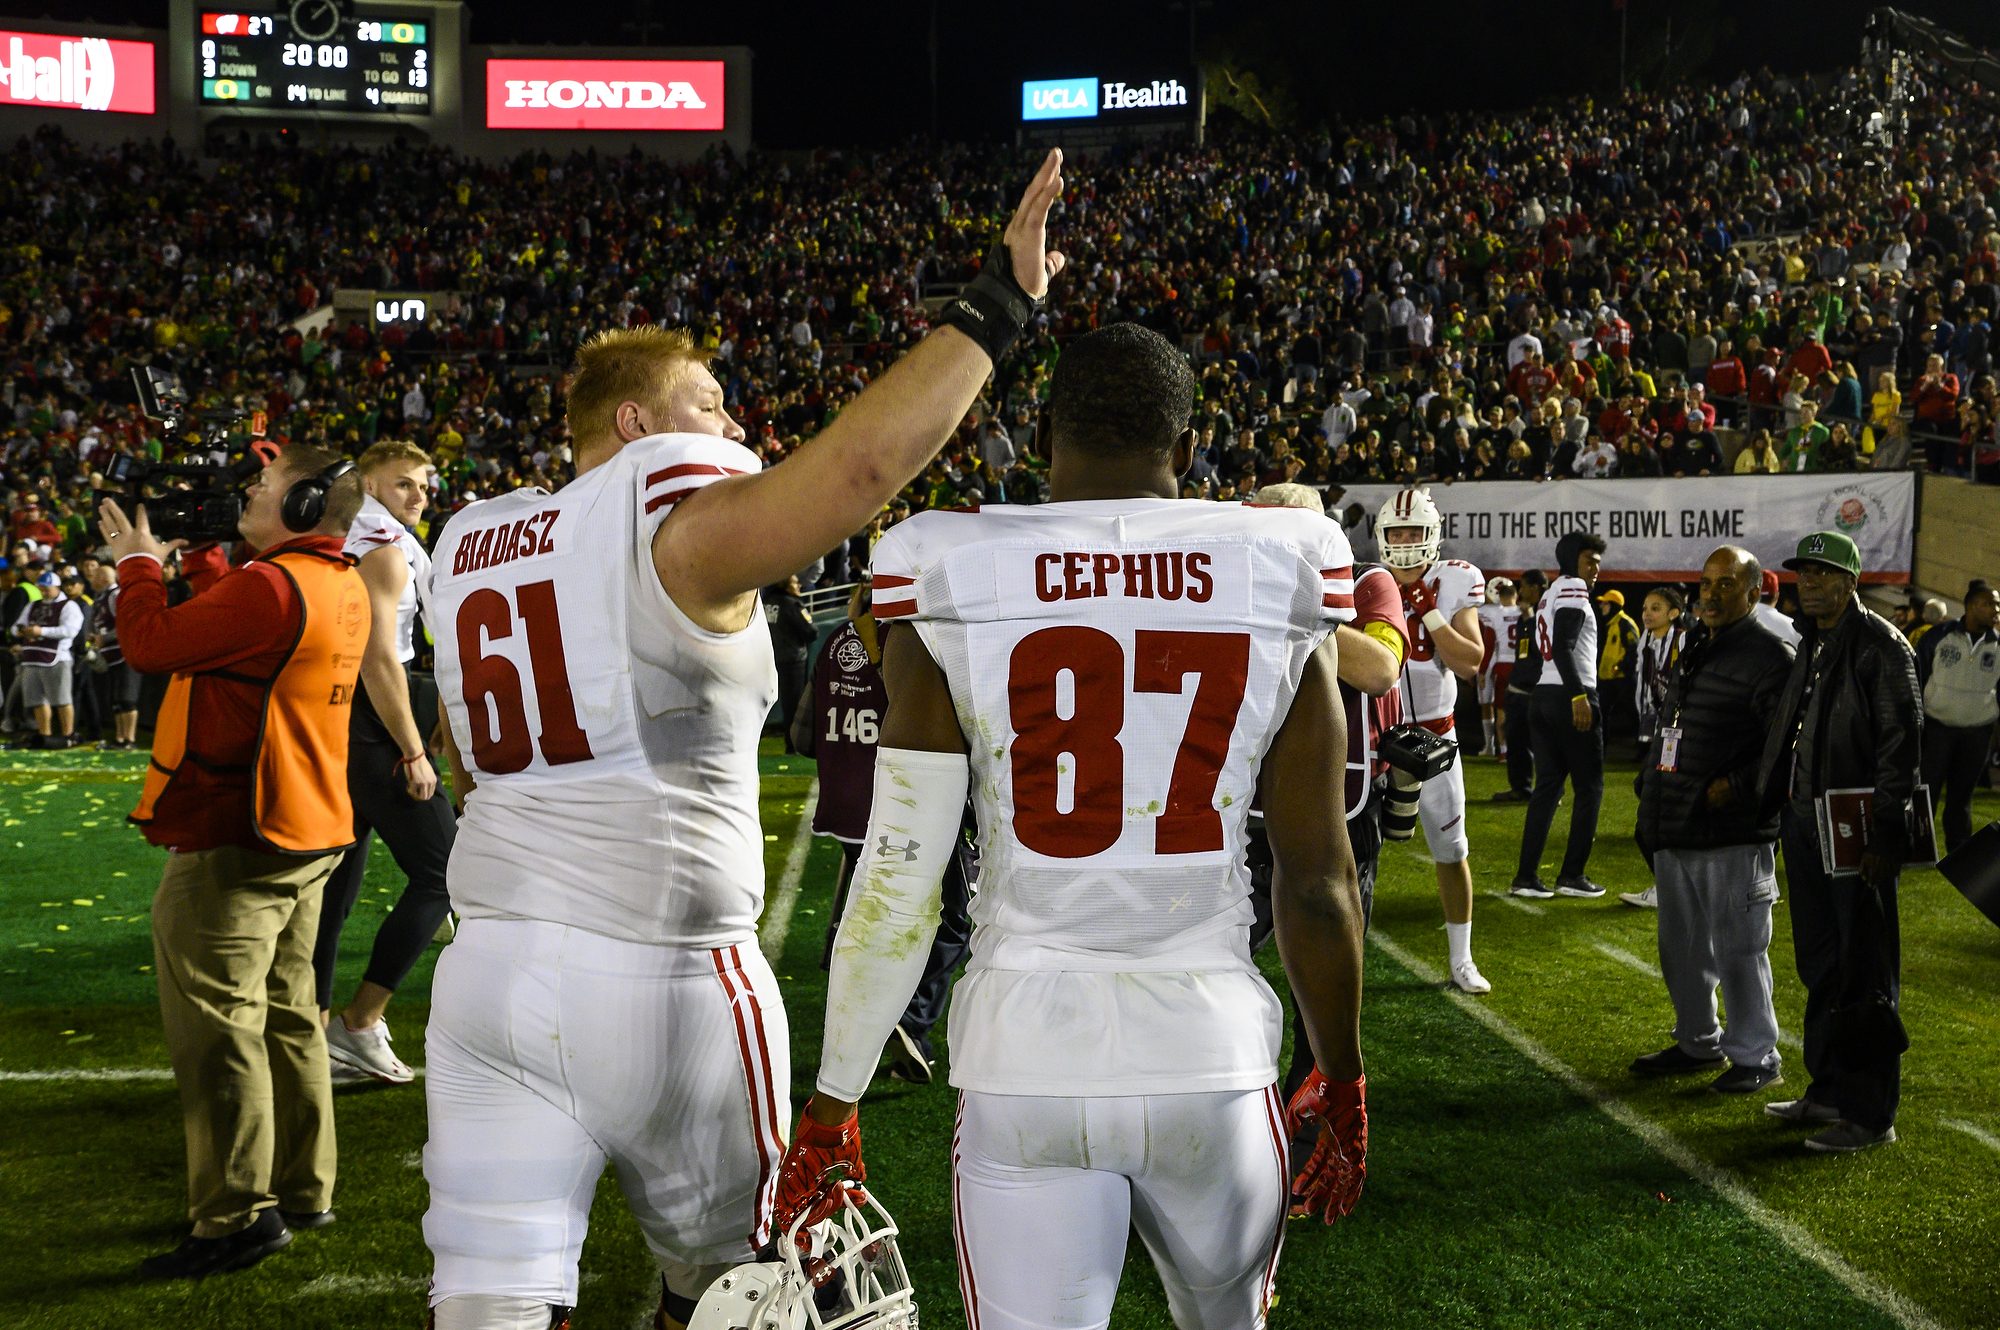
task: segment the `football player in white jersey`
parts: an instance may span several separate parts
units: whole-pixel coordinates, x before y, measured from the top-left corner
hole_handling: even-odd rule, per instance
[[[427,1047],[426,1239],[435,1259],[429,1300],[439,1330],[562,1325],[577,1298],[579,1256],[598,1176],[609,1162],[664,1275],[660,1325],[683,1326],[711,1280],[763,1247],[788,1113],[788,1027],[773,975],[755,946],[764,887],[756,744],[777,689],[773,652],[756,596],[857,532],[945,443],[1064,262],[1044,245],[1047,213],[1063,187],[1060,152],[1049,153],[982,273],[939,315],[936,329],[782,465],[761,473],[691,337],[653,327],[603,333],[581,349],[566,399],[577,477],[556,494],[527,489],[460,510],[439,537],[424,609],[438,640],[438,677],[455,788],[466,798],[449,872],[460,931],[438,967]]]
[[[1586,876],[1602,799],[1604,746],[1601,705],[1598,692],[1599,631],[1591,595],[1608,544],[1601,535],[1574,530],[1560,537],[1555,550],[1561,574],[1542,597],[1536,611],[1534,628],[1543,662],[1532,700],[1530,719],[1535,762],[1534,784],[1525,819],[1518,865],[1510,893],[1543,900],[1556,894],[1582,898],[1601,898],[1606,890]],[[1574,797],[1564,858],[1553,892],[1539,877],[1539,863],[1567,779]]]
[[[1334,1219],[1352,1208],[1365,1174],[1365,1106],[1358,1029],[1362,911],[1342,805],[1344,729],[1330,629],[1353,618],[1351,551],[1339,526],[1302,509],[1224,506],[1174,497],[1192,454],[1193,375],[1176,347],[1136,324],[1116,324],[1066,343],[1054,374],[1043,437],[1052,438],[1050,504],[921,514],[891,530],[874,550],[876,616],[889,626],[884,671],[889,694],[867,839],[835,950],[820,1075],[782,1174],[776,1223],[831,1210],[847,1182],[865,1178],[855,1107],[922,968],[939,913],[941,876],[969,784],[978,814],[983,864],[971,958],[950,1013],[951,1081],[962,1093],[953,1157],[955,1230],[970,1327],[1103,1327],[1112,1309],[1130,1227],[1147,1243],[1180,1327],[1263,1326],[1288,1206]],[[1246,818],[1259,793],[1273,855],[1276,936],[1317,1064],[1288,1107],[1276,1090],[1282,1007],[1252,961]],[[1314,1151],[1296,1175],[1288,1165],[1287,1125],[1316,1127]]]
[[[1520,614],[1514,582],[1505,577],[1495,576],[1486,585],[1486,603],[1479,607],[1478,614],[1484,654],[1478,676],[1478,697],[1485,729],[1486,751],[1497,760],[1505,760],[1506,744],[1501,712],[1515,657],[1514,636],[1518,629]]]
[[[1404,719],[1442,736],[1453,736],[1459,679],[1475,679],[1485,653],[1478,612],[1486,600],[1481,570],[1462,560],[1441,560],[1443,518],[1426,489],[1410,489],[1392,496],[1378,513],[1377,526],[1382,562],[1390,568],[1402,590],[1412,642],[1402,673]],[[1485,994],[1492,988],[1473,961],[1471,948],[1472,894],[1462,753],[1449,770],[1422,783],[1417,811],[1434,865],[1446,929],[1451,982],[1464,993]]]
[[[384,440],[371,446],[358,460],[365,496],[345,543],[369,591],[373,623],[351,719],[348,782],[356,817],[356,842],[327,883],[314,955],[317,994],[336,1082],[370,1077],[392,1084],[410,1083],[415,1074],[392,1050],[384,1012],[394,992],[427,949],[450,911],[446,878],[456,821],[437,779],[413,710],[409,665],[414,658],[418,584],[429,578],[430,557],[410,529],[428,504],[431,458],[413,442]],[[372,830],[387,845],[408,883],[377,931],[368,968],[351,1002],[337,1016],[332,1012],[334,973],[342,930],[365,878]]]

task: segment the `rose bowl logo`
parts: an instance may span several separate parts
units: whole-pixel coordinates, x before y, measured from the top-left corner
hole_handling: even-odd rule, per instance
[[[842,643],[836,650],[835,656],[836,662],[843,671],[849,673],[858,672],[869,665],[866,649],[858,639],[850,638]]]
[[[1852,535],[1866,525],[1871,517],[1871,506],[1868,496],[1857,486],[1844,486],[1831,492],[1821,501],[1818,511],[1818,524],[1822,529],[1831,528]]]

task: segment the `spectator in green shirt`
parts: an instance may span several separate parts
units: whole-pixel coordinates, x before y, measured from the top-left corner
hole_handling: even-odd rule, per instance
[[[1786,431],[1781,456],[1782,470],[1793,473],[1821,470],[1821,452],[1829,436],[1827,428],[1817,422],[1818,406],[1817,402],[1807,401],[1800,405],[1798,423]]]

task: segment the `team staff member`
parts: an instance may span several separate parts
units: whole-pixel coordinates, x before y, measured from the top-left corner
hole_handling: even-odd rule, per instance
[[[1758,807],[1757,767],[1793,658],[1792,650],[1752,616],[1761,576],[1758,562],[1747,550],[1724,546],[1710,555],[1702,569],[1698,619],[1658,710],[1659,727],[1641,761],[1637,839],[1655,870],[1660,965],[1676,1015],[1674,1045],[1636,1059],[1632,1071],[1655,1076],[1728,1068],[1710,1087],[1724,1093],[1751,1093],[1781,1079],[1769,956],[1772,907],[1778,896],[1775,855],[1779,827],[1776,811]],[[1715,996],[1719,985],[1728,1019],[1726,1032],[1718,1022]]]
[[[1915,653],[1925,712],[1923,755],[1924,780],[1942,806],[1945,850],[1956,849],[1972,835],[1970,805],[1973,792],[1991,752],[1995,721],[2000,718],[2000,633],[1996,633],[1996,592],[1980,581],[1968,586],[1963,617],[1923,635]]]
[[[1598,574],[1607,542],[1595,533],[1570,532],[1557,543],[1556,554],[1561,574],[1537,608],[1535,629],[1545,662],[1532,699],[1531,724],[1535,777],[1512,894],[1543,899],[1553,894],[1590,898],[1603,896],[1604,888],[1584,876],[1594,841],[1603,783],[1603,716],[1597,693],[1597,622],[1591,607],[1590,590]],[[1541,883],[1538,864],[1567,778],[1574,796],[1567,846],[1554,893]]]
[[[410,530],[428,504],[430,457],[412,442],[386,440],[372,445],[357,462],[365,497],[346,536],[345,553],[354,558],[370,598],[371,630],[361,676],[363,687],[352,710],[347,784],[355,812],[355,843],[328,884],[314,954],[316,990],[337,1080],[371,1077],[390,1084],[409,1083],[415,1073],[393,1053],[384,1012],[395,991],[424,953],[450,910],[445,873],[455,833],[455,817],[442,792],[414,715],[409,667],[415,655],[416,584],[429,575],[430,557]],[[337,1020],[332,1011],[334,974],[342,930],[365,877],[372,833],[379,834],[406,876],[406,886],[378,929],[362,984]]]
[[[37,732],[34,743],[41,748],[68,748],[73,742],[73,643],[82,630],[87,615],[81,603],[64,593],[59,575],[51,570],[37,580],[40,598],[29,605],[13,631],[19,644],[23,698]]]
[[[1790,1121],[1825,1126],[1805,1143],[1814,1151],[1847,1152],[1894,1141],[1901,1054],[1908,1042],[1898,1012],[1900,954],[1896,887],[1908,846],[1907,813],[1918,775],[1923,719],[1913,651],[1893,625],[1863,607],[1855,594],[1862,567],[1856,544],[1840,532],[1808,534],[1784,567],[1797,572],[1805,631],[1761,764],[1762,811],[1780,810],[1796,961],[1807,995],[1803,1032],[1804,1060],[1813,1082],[1801,1098],[1765,1106],[1767,1112]],[[1824,872],[1815,802],[1830,789],[1872,788],[1870,836],[1856,872]]]
[[[1601,609],[1600,628],[1602,643],[1599,654],[1598,676],[1606,713],[1605,730],[1625,737],[1637,732],[1638,723],[1636,691],[1640,629],[1625,609],[1625,596],[1618,589],[1608,589],[1595,597]]]
[[[1509,788],[1492,796],[1492,803],[1525,803],[1530,799],[1533,776],[1533,757],[1530,720],[1533,696],[1543,664],[1535,629],[1536,612],[1547,586],[1547,576],[1540,568],[1525,569],[1516,583],[1519,614],[1514,626],[1512,649],[1514,663],[1504,690],[1504,734]]]
[[[106,667],[96,678],[101,713],[112,717],[114,737],[100,746],[107,749],[128,750],[136,746],[140,676],[125,660],[119,638],[117,622],[119,591],[115,566],[102,561],[91,562],[87,574],[95,597],[87,630]]]
[[[129,519],[114,501],[100,506],[100,527],[119,569],[119,635],[127,661],[146,673],[172,673],[134,822],[170,856],[152,908],[156,969],[168,1051],[180,1091],[188,1153],[190,1237],[140,1267],[148,1278],[193,1278],[250,1265],[291,1242],[291,1228],[330,1222],[336,1158],[326,1047],[312,992],[311,953],[324,886],[354,834],[345,781],[350,707],[368,636],[367,591],[340,546],[361,498],[358,477],[327,450],[293,445],[250,484],[238,530],[258,556],[230,571],[218,546],[191,552],[183,562],[195,597],[169,609],[161,562],[180,543],[154,539],[141,508]]]

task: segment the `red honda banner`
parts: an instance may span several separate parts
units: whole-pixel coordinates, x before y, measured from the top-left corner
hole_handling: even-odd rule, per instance
[[[140,114],[155,113],[155,48],[154,43],[41,33],[0,31],[0,105]]]
[[[724,128],[725,62],[719,61],[495,59],[486,62],[487,128],[500,129],[717,131]]]

